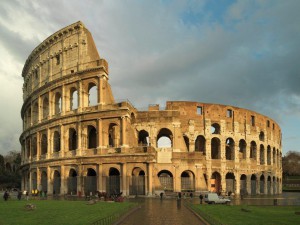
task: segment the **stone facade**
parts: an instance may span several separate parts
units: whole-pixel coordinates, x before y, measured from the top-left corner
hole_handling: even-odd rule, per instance
[[[282,176],[281,155],[281,130],[277,123],[270,118],[252,111],[231,106],[196,102],[168,101],[164,109],[160,109],[158,105],[150,105],[148,111],[139,111],[129,101],[115,102],[109,83],[109,71],[107,62],[99,56],[92,37],[90,33],[80,21],[60,30],[49,37],[32,51],[25,64],[22,74],[24,81],[23,91],[24,95],[24,102],[21,112],[23,123],[23,132],[20,137],[22,148],[22,188],[27,190],[38,189],[51,194],[89,194],[97,191],[110,193],[121,192],[125,195],[152,195],[162,191],[180,192],[189,191],[197,192],[208,191],[256,194],[274,194],[281,193]]]

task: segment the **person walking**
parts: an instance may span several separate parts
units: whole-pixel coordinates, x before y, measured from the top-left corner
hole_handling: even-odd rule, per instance
[[[4,200],[7,201],[9,196],[9,194],[6,190],[3,196]]]
[[[203,196],[200,192],[199,200],[200,198],[200,204],[202,204],[203,198]]]

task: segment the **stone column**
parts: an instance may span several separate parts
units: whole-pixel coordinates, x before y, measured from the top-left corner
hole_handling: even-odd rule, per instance
[[[103,166],[104,165],[100,164],[98,166],[98,173],[97,171],[98,177],[98,191],[103,192],[105,191],[102,180],[103,176]]]
[[[77,82],[78,94],[78,112],[82,112],[82,108],[84,107],[83,104],[83,98],[84,98],[82,85],[82,81],[81,80]]]
[[[220,151],[219,149],[220,153],[220,158],[222,161],[226,161],[226,144],[224,140],[222,139],[224,138],[220,138],[220,143],[221,141],[220,146]]]
[[[236,142],[235,140],[234,144],[235,142],[234,147],[234,159],[236,164],[238,164],[240,162],[239,153],[239,142]]]
[[[48,127],[47,132],[47,151],[46,158],[49,159],[51,158],[52,148],[52,144],[51,146],[52,141],[50,140],[52,140],[50,130]]]
[[[39,160],[41,153],[41,143],[40,136],[40,132],[36,132],[36,136],[37,144],[36,142],[37,147],[36,145],[37,150],[36,159]]]
[[[81,156],[82,154],[81,152],[82,148],[81,137],[82,139],[81,135],[82,137],[82,131],[81,122],[79,122],[81,121],[77,122],[77,146],[76,155],[77,155]]]
[[[53,101],[53,96],[51,91],[49,91],[48,96],[49,105],[48,108],[49,112],[48,110],[48,117],[46,118],[51,119],[53,114],[54,116],[55,114],[55,105],[54,107],[52,106],[56,103]]]
[[[39,192],[41,189],[41,172],[39,167],[36,168],[37,178],[37,182],[36,180],[37,184],[37,188]]]
[[[61,123],[60,125],[60,147],[61,157],[64,157],[65,153],[65,145],[66,147],[65,142],[64,127]]]
[[[103,144],[102,129],[102,120],[103,119],[99,118],[97,120],[97,131],[98,139],[97,137],[98,143],[98,144],[97,148],[99,149],[103,148]]]
[[[41,116],[42,112],[42,108],[43,110],[42,105],[42,100],[40,95],[38,98],[38,114],[37,112],[38,119],[37,120],[39,124],[41,121],[41,120],[42,114]]]
[[[30,194],[32,189],[32,171],[29,169],[28,173],[29,171],[29,181],[28,182],[29,186],[28,184],[29,190],[27,190],[28,192],[28,194]]]
[[[147,166],[148,178],[147,182],[148,190],[147,195],[152,196],[153,194],[153,163],[148,163]]]
[[[235,176],[235,186],[236,184],[235,191],[235,195],[240,195],[240,187],[241,183],[240,179],[240,175],[238,172]]]
[[[52,178],[51,169],[49,165],[47,168],[47,193],[48,195],[52,195],[53,193],[53,182]]]
[[[121,183],[123,195],[127,196],[128,195],[128,191],[127,182],[126,183],[127,179],[127,173],[126,175],[127,168],[127,164],[125,163],[124,162],[121,166],[121,172],[122,176],[121,179],[122,177],[121,181],[122,181]]]
[[[61,172],[60,176],[61,174],[61,184],[60,191],[60,195],[63,195],[67,193],[66,188],[67,187],[66,182],[65,170],[65,166],[63,165],[61,165],[61,169],[60,174]]]
[[[62,85],[61,101],[61,114],[62,116],[65,115],[66,109],[66,98],[65,94],[66,96],[65,89],[65,85]]]
[[[122,131],[122,147],[126,147],[128,146],[127,144],[126,135],[127,121],[127,117],[125,116],[123,116],[121,117],[122,121],[122,126],[121,124],[122,128],[121,127]]]
[[[246,189],[249,196],[251,193],[251,174],[247,176],[246,183]]]

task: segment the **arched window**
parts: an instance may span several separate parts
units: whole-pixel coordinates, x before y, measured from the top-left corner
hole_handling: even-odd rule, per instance
[[[57,131],[54,132],[53,141],[53,152],[59,152],[60,150],[60,133]]]
[[[48,151],[48,145],[47,136],[46,134],[42,134],[41,141],[41,153],[42,155],[47,153]]]
[[[49,101],[47,97],[45,97],[43,101],[43,119],[47,118],[47,117],[49,114]]]
[[[162,128],[159,132],[157,136],[157,146],[158,148],[165,147],[172,147],[172,137],[173,137],[172,133],[169,129],[165,128]]]
[[[220,134],[220,125],[217,123],[213,123],[211,126],[211,134]]]
[[[139,145],[148,146],[149,144],[149,133],[147,131],[143,130],[141,130],[140,132],[139,130],[138,137],[138,143]]]
[[[264,158],[265,154],[265,150],[263,145],[260,145],[260,165],[264,165],[265,163],[265,159]]]
[[[39,112],[38,108],[39,110],[38,103],[36,102],[33,107],[33,124],[39,123],[38,122],[39,117],[38,114],[39,116]]]
[[[189,138],[186,136],[184,136],[184,140],[186,145],[187,151],[189,151]]]
[[[206,152],[206,138],[205,140],[204,136],[200,135],[198,136],[197,137],[197,138],[195,142],[195,151],[203,152],[204,155]]]
[[[215,137],[216,138],[212,138],[211,143],[211,158],[214,159],[219,159],[221,158],[220,145],[220,141],[219,139]]]
[[[75,129],[71,128],[69,130],[69,150],[76,150],[77,148],[77,134]]]
[[[89,102],[88,106],[93,106],[98,104],[98,99],[97,94],[98,90],[97,92],[97,87],[94,83],[90,83],[89,85],[88,92],[89,93],[88,98],[88,104]]]
[[[119,145],[119,132],[120,134],[118,127],[118,125],[114,123],[112,123],[109,125],[108,136],[108,142],[110,147],[118,147]]]
[[[239,142],[239,149],[240,159],[246,159],[246,144],[245,140],[241,139]]]
[[[88,147],[89,149],[94,148],[98,147],[97,146],[97,132],[95,127],[89,125],[88,128]]]
[[[73,87],[70,91],[70,110],[74,110],[78,108],[78,91],[74,88]]]
[[[251,142],[250,151],[250,158],[255,159],[256,159],[257,150],[257,146],[255,141],[253,141]]]
[[[259,139],[260,141],[264,141],[265,139],[265,137],[264,132],[261,131],[259,135]]]
[[[37,138],[35,137],[33,137],[32,144],[32,156],[36,156],[37,154]]]
[[[55,111],[54,114],[56,115],[61,113],[62,103],[62,98],[60,93],[56,93],[55,96],[55,102],[54,100],[55,104],[55,108],[54,106]]]
[[[231,138],[227,138],[226,141],[226,160],[234,160],[235,158],[235,150],[234,146],[235,144],[233,139]]]
[[[267,165],[271,165],[271,148],[268,144],[267,149]]]

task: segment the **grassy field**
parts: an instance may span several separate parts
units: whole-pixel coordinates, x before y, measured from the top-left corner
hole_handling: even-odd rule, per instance
[[[66,225],[70,224],[74,225],[79,224],[77,225],[89,224],[97,220],[114,214],[121,211],[125,211],[134,205],[133,203],[125,202],[119,203],[111,202],[98,202],[93,205],[87,205],[87,201],[80,201],[36,200],[28,200],[30,201],[22,200],[21,201],[15,200],[10,200],[6,202],[1,199],[0,204],[0,225],[14,225],[18,224],[27,225],[25,224],[32,225],[52,225],[57,224]],[[25,205],[29,203],[36,205],[36,209],[29,211],[25,209]]]
[[[217,223],[210,223],[213,224],[236,225],[244,224],[242,225],[287,225],[291,225],[300,224],[300,215],[296,215],[295,212],[300,212],[300,206],[248,206],[214,205],[192,205],[192,208],[203,217],[212,218]]]

